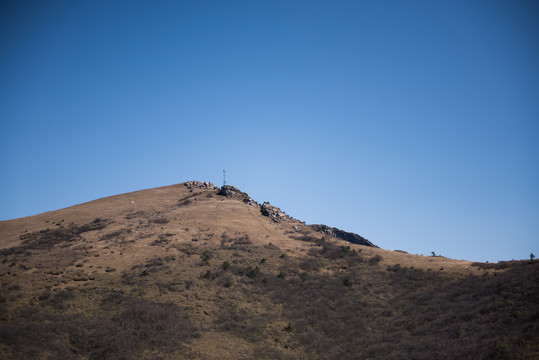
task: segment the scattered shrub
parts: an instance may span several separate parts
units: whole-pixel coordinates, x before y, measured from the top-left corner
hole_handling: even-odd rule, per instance
[[[259,270],[258,266],[254,268],[251,267],[247,268],[245,272],[245,276],[249,277],[250,278],[254,279],[257,277],[260,270]]]
[[[289,321],[288,325],[282,330],[288,333],[291,333],[293,330],[293,328],[290,322]]]
[[[213,272],[209,270],[208,270],[200,276],[203,279],[209,280],[213,280],[217,278],[218,274]]]
[[[169,220],[163,217],[158,218],[152,219],[149,221],[156,224],[165,224],[169,222]]]
[[[208,250],[204,250],[200,256],[202,260],[206,263],[212,258],[212,255],[210,251]]]

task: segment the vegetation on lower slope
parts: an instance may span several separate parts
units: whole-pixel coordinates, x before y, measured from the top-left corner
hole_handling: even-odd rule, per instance
[[[203,240],[177,241],[166,227],[159,228],[149,245],[157,255],[120,271],[113,263],[102,270],[89,266],[88,259],[103,255],[103,251],[125,251],[137,241],[124,239],[131,229],[117,230],[99,238],[101,242],[117,243],[117,247],[97,247],[80,235],[108,227],[108,221],[96,220],[88,224],[26,234],[20,247],[2,250],[0,269],[0,358],[13,359],[45,358],[82,359],[364,359],[412,358],[417,359],[531,359],[539,357],[539,265],[535,261],[508,262],[503,269],[484,269],[484,274],[461,277],[438,271],[404,267],[398,264],[382,265],[380,256],[365,255],[358,246],[343,246],[323,236],[294,235],[289,239],[308,246],[297,252],[280,248],[268,242],[262,245],[246,233],[209,234]]]

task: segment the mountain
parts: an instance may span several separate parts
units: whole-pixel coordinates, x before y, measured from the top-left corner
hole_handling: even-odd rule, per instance
[[[307,225],[268,203],[259,204],[234,186],[217,187],[208,182],[190,182],[114,196],[34,216],[0,222],[0,359],[48,358],[81,359],[386,359],[390,358],[437,359],[530,359],[539,357],[539,267],[535,261],[514,261],[495,264],[467,262],[432,256],[428,257],[381,249],[359,235],[324,225]]]

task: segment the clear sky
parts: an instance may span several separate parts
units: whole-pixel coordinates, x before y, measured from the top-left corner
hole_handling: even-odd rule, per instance
[[[322,223],[358,233],[383,248],[421,254],[435,253],[458,259],[492,261],[528,258],[530,253],[539,254],[539,2],[515,0],[415,1],[278,1],[139,1],[7,0],[0,4],[0,219],[9,219],[54,210],[106,196],[193,180],[207,180],[222,186],[222,169],[226,167],[228,183],[248,192],[257,202],[268,201],[306,223]]]

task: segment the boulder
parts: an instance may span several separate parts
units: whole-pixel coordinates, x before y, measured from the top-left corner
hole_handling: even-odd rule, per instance
[[[294,220],[294,219],[290,217],[279,209],[279,208],[273,206],[268,202],[264,202],[261,206],[261,214],[270,218],[275,222],[287,221],[290,222]]]
[[[312,230],[326,234],[331,236],[337,238],[353,243],[378,248],[378,247],[366,239],[361,236],[354,233],[346,232],[337,228],[330,227],[326,225],[321,225],[315,224],[317,225],[308,225]]]
[[[235,197],[240,199],[245,203],[248,205],[255,206],[260,206],[253,199],[249,197],[249,195],[245,193],[233,186],[229,185],[224,185],[224,186],[220,188],[217,194],[218,195],[223,196],[228,198],[232,198]]]
[[[192,191],[196,189],[202,189],[217,190],[218,188],[213,183],[204,181],[205,182],[197,181],[189,181],[183,184],[185,186]]]

